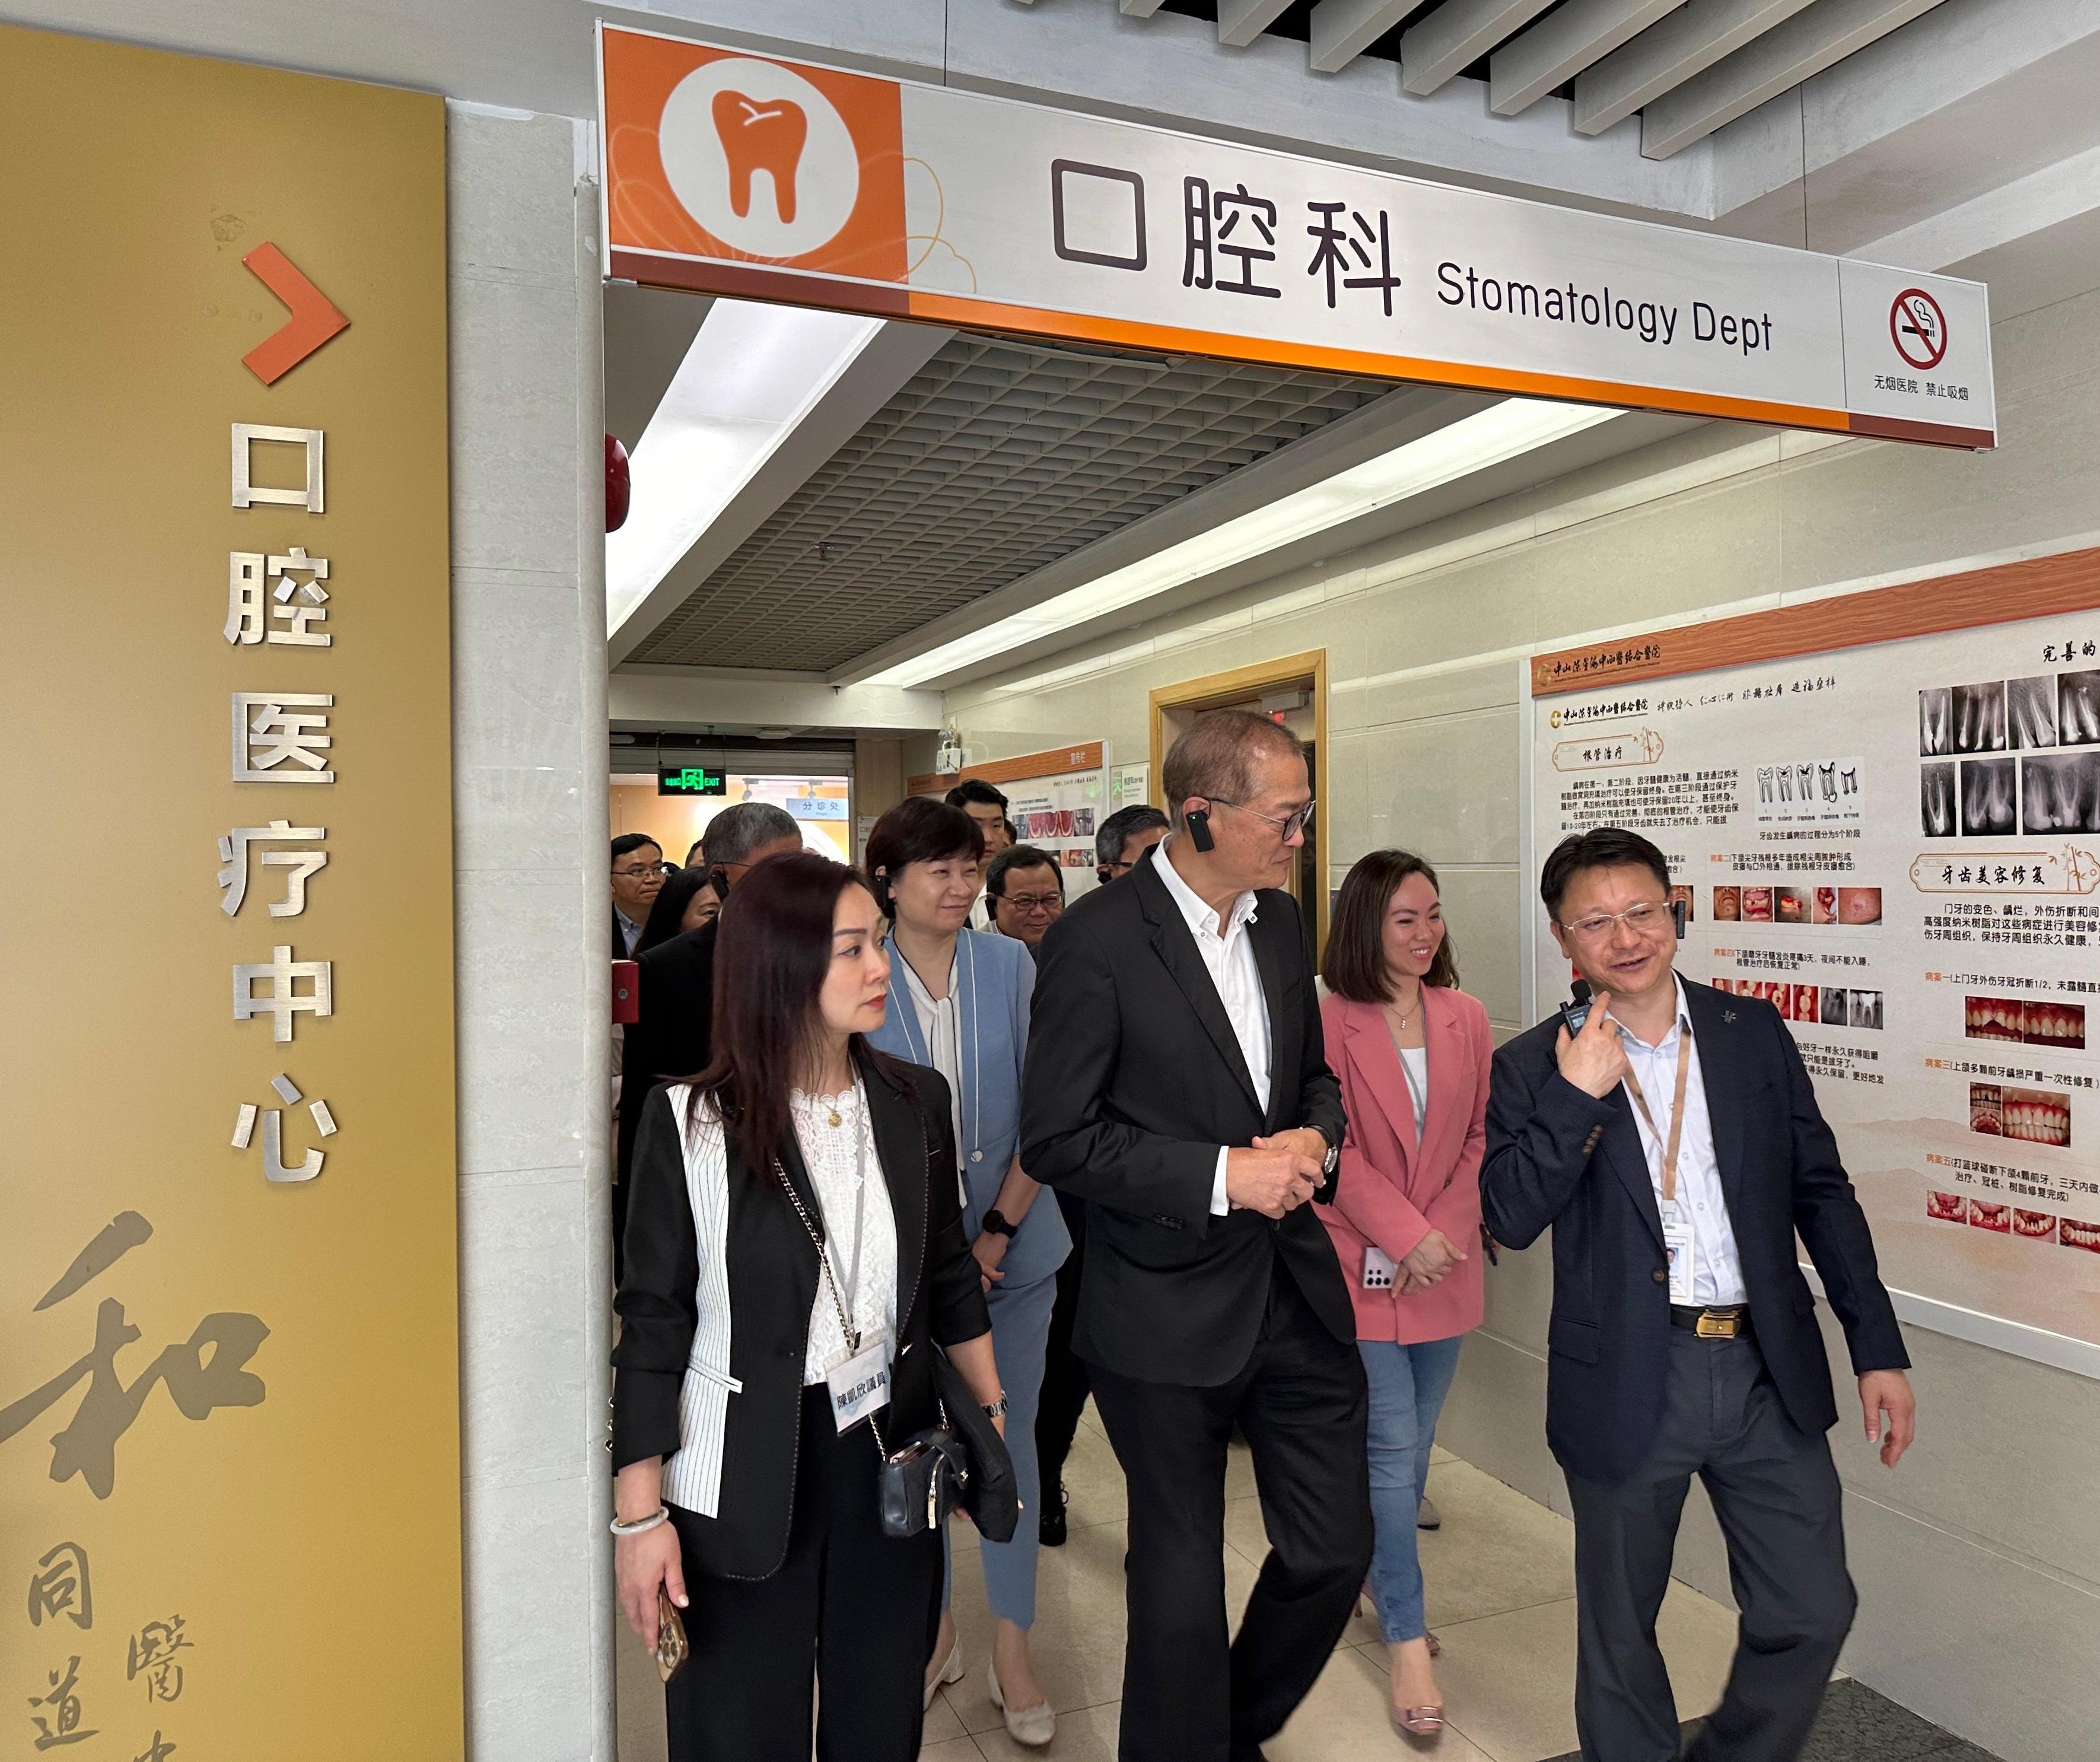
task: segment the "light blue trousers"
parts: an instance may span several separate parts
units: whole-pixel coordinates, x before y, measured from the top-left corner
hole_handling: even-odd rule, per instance
[[[1370,1384],[1369,1466],[1375,1543],[1370,1584],[1384,1640],[1391,1645],[1420,1638],[1427,1632],[1417,1529],[1418,1508],[1424,1494],[1436,1421],[1458,1364],[1462,1338],[1454,1338],[1410,1345],[1360,1340],[1357,1343]]]
[[[1008,1402],[1004,1437],[1013,1464],[1021,1506],[1020,1521],[1012,1541],[1002,1544],[978,1538],[990,1613],[1027,1630],[1035,1620],[1036,1572],[1041,1510],[1035,1424],[1056,1284],[1054,1274],[1014,1288],[995,1284],[987,1296],[998,1372]],[[952,1579],[951,1562],[944,1570],[942,1607],[949,1605]],[[944,1543],[951,1548],[953,1526],[944,1529]]]

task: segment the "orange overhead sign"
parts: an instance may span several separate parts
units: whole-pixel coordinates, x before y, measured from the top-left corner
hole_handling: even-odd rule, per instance
[[[1972,448],[1996,443],[1987,290],[1973,282],[1538,203],[1002,98],[835,69],[601,24],[606,273],[642,283],[950,325],[1267,362],[1470,388]]]

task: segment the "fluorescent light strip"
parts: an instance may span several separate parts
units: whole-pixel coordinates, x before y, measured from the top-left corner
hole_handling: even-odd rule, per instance
[[[1612,419],[1624,413],[1615,408],[1511,398],[1146,558],[874,674],[867,683],[909,687],[923,683],[1238,564]]]
[[[717,298],[706,316],[630,458],[632,494],[628,522],[607,540],[607,629],[615,632],[642,604],[706,529],[730,508],[764,463],[882,329],[882,320],[843,314]]]

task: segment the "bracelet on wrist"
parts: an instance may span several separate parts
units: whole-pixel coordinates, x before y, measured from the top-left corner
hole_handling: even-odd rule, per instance
[[[643,1517],[629,1521],[624,1521],[615,1517],[609,1525],[611,1533],[616,1537],[639,1535],[660,1526],[668,1520],[668,1507],[660,1505],[655,1512]]]
[[[982,1404],[983,1411],[987,1417],[995,1420],[1005,1416],[1008,1411],[1009,1402],[1007,1396],[1003,1391],[995,1402]]]

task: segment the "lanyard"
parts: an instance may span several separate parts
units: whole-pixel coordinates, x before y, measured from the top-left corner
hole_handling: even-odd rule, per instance
[[[1688,1017],[1681,1021],[1670,1127],[1664,1151],[1661,1179],[1662,1203],[1665,1208],[1674,1205],[1677,1170],[1682,1133],[1692,1039],[1692,1027]],[[1664,1137],[1656,1125],[1630,1061],[1625,1081],[1650,1134],[1660,1142]]]

